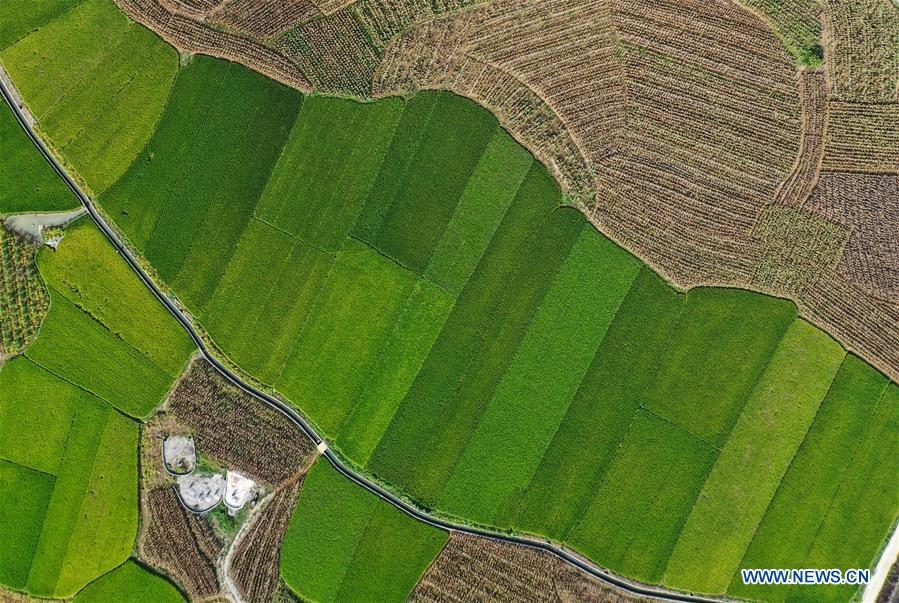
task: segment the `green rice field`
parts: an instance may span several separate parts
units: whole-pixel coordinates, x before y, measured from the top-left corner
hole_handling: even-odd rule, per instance
[[[113,600],[122,603],[143,603],[149,601],[156,603],[180,603],[186,600],[181,593],[170,583],[165,579],[145,569],[133,561],[129,560],[121,566],[93,582],[78,593],[74,599],[75,603],[105,603]]]
[[[304,599],[325,603],[333,601],[403,601],[447,541],[448,535],[440,530],[423,524],[357,486],[342,476],[324,459],[319,459],[306,477],[281,550],[281,572],[287,584]]]
[[[73,595],[92,580],[114,568],[130,556],[137,530],[137,424],[115,411],[102,400],[43,369],[22,356],[9,362],[0,373],[0,473],[3,477],[3,504],[0,513],[0,530],[6,543],[0,556],[0,581],[9,587],[43,597],[64,597]]]
[[[100,193],[121,176],[144,146],[154,129],[165,104],[178,68],[178,52],[148,30],[126,18],[111,0],[51,1],[29,2],[29,8],[20,8],[18,16],[0,31],[0,59],[39,123],[39,129],[94,193]]]
[[[40,154],[36,152],[33,145],[18,123],[10,108],[4,102],[0,108],[0,176],[5,184],[0,190],[0,214],[70,210],[78,206],[78,200],[68,189],[62,180],[58,177]]]
[[[899,388],[803,318],[792,302],[740,289],[702,287],[679,292],[624,248],[606,238],[568,203],[551,174],[476,103],[445,91],[364,102],[299,93],[236,64],[198,55],[180,69],[171,49],[117,12],[108,0],[51,5],[0,29],[1,57],[50,139],[98,195],[97,203],[230,360],[301,410],[348,462],[426,509],[455,520],[549,538],[626,577],[687,591],[764,601],[849,600],[855,587],[807,589],[742,585],[741,567],[870,567],[899,512],[895,461]],[[136,423],[159,403],[193,351],[190,342],[89,223],[74,225],[57,252],[38,257],[53,302],[36,343],[0,371],[0,433],[39,432],[47,445],[39,452],[17,439],[0,439],[0,475],[22,487],[1,501],[32,493],[38,508],[0,512],[0,535],[16,534],[17,546],[0,554],[0,582],[39,595],[68,595],[126,561],[134,539],[136,502],[124,495],[137,468],[100,462],[116,452],[134,455]],[[281,576],[300,597],[312,600],[402,600],[441,549],[447,536],[387,506],[319,461],[307,476],[281,552]],[[129,129],[114,162],[91,154],[110,140],[107,129],[77,131],[76,115],[94,102],[108,115],[127,111],[138,95],[149,94],[147,115],[118,124]],[[136,588],[167,590],[127,564],[83,592],[134,583]],[[91,555],[76,565],[61,543],[92,541]],[[10,412],[22,396],[47,398],[45,411]],[[101,93],[126,76],[139,87],[111,100]],[[77,78],[60,57],[80,47]],[[109,536],[91,530],[101,520],[117,526]],[[110,51],[122,44],[143,49],[138,56]]]
[[[94,394],[114,407],[135,418],[146,417],[161,402],[193,351],[193,342],[145,287],[91,222],[83,220],[69,228],[57,251],[46,250],[38,256],[39,271],[50,289],[51,308],[42,325],[39,338],[24,352],[29,359],[46,370]]]

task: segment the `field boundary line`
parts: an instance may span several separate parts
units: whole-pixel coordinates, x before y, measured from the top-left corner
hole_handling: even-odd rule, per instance
[[[550,553],[580,570],[607,584],[632,594],[664,601],[696,603],[717,603],[730,600],[720,596],[706,596],[674,591],[632,581],[611,572],[562,547],[541,539],[514,535],[453,522],[436,517],[393,494],[377,483],[349,469],[342,459],[329,448],[324,454],[335,469],[346,478],[415,519],[451,533],[461,533],[497,541],[507,542]],[[93,221],[153,294],[182,326],[207,361],[227,380],[240,390],[261,400],[280,412],[298,427],[317,445],[324,441],[303,416],[285,402],[253,387],[242,380],[213,355],[191,322],[154,282],[100,214],[90,199],[62,167],[34,131],[11,96],[5,83],[0,80],[0,93],[29,138],[48,163],[86,208]]]

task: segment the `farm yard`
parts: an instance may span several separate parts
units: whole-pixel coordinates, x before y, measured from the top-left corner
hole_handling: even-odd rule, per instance
[[[635,603],[649,600],[620,592],[586,575],[547,553],[512,544],[453,533],[446,545],[409,596],[409,601],[415,603],[499,600],[511,603],[565,601],[601,601],[605,603]]]
[[[158,28],[167,41],[259,67],[260,73],[220,58],[181,55],[106,0],[56,0],[0,26],[0,59],[54,150],[77,175],[146,266],[230,362],[301,412],[348,465],[441,519],[549,539],[624,577],[676,590],[760,601],[846,601],[858,587],[745,586],[738,570],[748,567],[872,567],[899,511],[895,432],[899,431],[899,280],[895,74],[896,15],[878,1],[824,3],[715,0],[699,11],[691,0],[515,3],[289,2],[273,3],[120,0],[128,15]],[[183,594],[130,559],[137,530],[138,428],[166,398],[165,415],[186,426],[212,460],[251,474],[274,493],[231,552],[231,576],[241,594],[268,599],[288,591],[311,601],[465,598],[456,575],[504,574],[503,593],[560,591],[587,598],[601,588],[573,569],[419,523],[341,476],[287,418],[229,384],[202,358],[187,364],[195,346],[91,222],[69,225],[59,249],[37,254],[37,273],[4,233],[4,296],[24,310],[8,345],[21,352],[0,369],[0,474],[3,478],[0,536],[16,544],[0,553],[0,584],[39,596],[98,598],[119,588],[179,600]],[[166,572],[193,600],[216,597],[223,546],[207,520],[185,512],[171,488],[141,489],[140,559]],[[3,211],[71,207],[47,177],[35,176],[19,194],[0,196]],[[569,27],[591,60],[565,63]],[[23,146],[10,145],[12,159],[41,175]],[[38,449],[19,434],[36,434],[45,444]],[[861,58],[848,46],[864,34]]]

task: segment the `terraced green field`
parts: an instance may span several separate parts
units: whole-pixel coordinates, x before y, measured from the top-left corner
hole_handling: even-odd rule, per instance
[[[0,584],[42,597],[69,597],[131,556],[137,531],[138,424],[125,415],[145,417],[160,403],[192,353],[192,342],[129,268],[91,222],[83,220],[68,228],[58,250],[43,249],[38,256],[38,271],[50,290],[51,308],[34,343],[0,369],[0,475],[3,485],[0,503],[0,536],[6,544],[0,553]]]
[[[704,288],[679,293],[633,256],[601,235],[565,199],[549,173],[472,101],[434,91],[369,103],[301,95],[235,64],[197,56],[178,72],[154,131],[151,126],[128,169],[97,201],[230,358],[303,411],[344,457],[423,506],[468,522],[547,536],[626,576],[692,591],[777,601],[852,597],[853,588],[816,591],[743,586],[737,582],[741,567],[868,567],[897,514],[894,435],[899,411],[897,387],[802,319],[791,302],[741,290]],[[37,392],[60,374],[134,417],[145,416],[183,365],[191,347],[161,313],[135,293],[90,228],[75,228],[55,256],[40,259],[54,302],[38,342],[0,374],[0,381],[18,364],[42,376],[28,386]],[[383,505],[321,462],[308,475],[282,551],[282,573],[290,588],[310,600],[403,599],[447,537]],[[5,574],[37,593],[70,591],[79,580],[70,565],[43,552],[46,539],[85,538],[87,529],[44,528],[33,546],[36,518],[22,516],[24,538]],[[22,48],[79,18],[85,26],[66,44],[85,44],[91,61],[113,60],[93,41],[78,40],[82,30],[111,44],[123,35],[142,36],[97,0],[87,0],[0,54],[22,74],[32,60]],[[68,468],[64,453],[45,452],[32,465],[0,455],[2,459],[55,477],[47,515],[62,504],[56,495]],[[48,112],[68,82],[49,89],[25,82],[25,99]],[[71,420],[49,417],[50,452],[77,440],[64,437]],[[18,468],[6,472],[41,497],[47,481]],[[95,434],[94,450],[108,450],[128,439]],[[109,379],[113,365],[125,366],[133,379]],[[56,136],[67,136],[66,110],[55,120]],[[36,559],[23,579],[24,555],[34,547]],[[49,56],[42,78],[62,63]]]
[[[305,412],[347,458],[425,506],[471,522],[544,535],[570,544],[604,566],[634,578],[712,593],[725,592],[806,436],[844,352],[822,332],[798,319],[793,303],[745,291],[707,288],[678,293],[634,257],[604,238],[576,211],[559,207],[565,200],[547,172],[469,101],[438,92],[368,104],[318,97],[297,101],[298,115],[290,131],[279,129],[280,151],[266,150],[268,162],[253,164],[269,179],[245,190],[243,231],[228,230],[211,262],[225,267],[208,296],[182,284],[200,255],[179,253],[177,273],[166,267],[185,231],[216,211],[205,190],[177,206],[156,200],[185,195],[155,190],[178,185],[182,162],[192,161],[191,178],[216,183],[229,178],[220,161],[185,156],[178,144],[185,129],[202,120],[203,146],[217,139],[238,144],[260,98],[276,96],[275,84],[241,75],[237,66],[205,59],[183,70],[150,148],[154,160],[140,161],[99,200],[196,314],[226,353]],[[210,85],[234,80],[228,114],[216,112]],[[296,573],[288,582],[301,591],[336,596],[338,586],[304,586]],[[744,469],[756,466],[758,485],[749,486]],[[445,149],[458,159],[448,170]],[[140,196],[149,182],[154,193]],[[727,513],[738,506],[739,520]]]
[[[342,476],[325,460],[321,458],[310,471],[305,480],[281,550],[281,570],[287,584],[304,599],[325,603],[333,601],[403,601],[446,542],[449,536],[444,532],[421,523],[357,486]]]

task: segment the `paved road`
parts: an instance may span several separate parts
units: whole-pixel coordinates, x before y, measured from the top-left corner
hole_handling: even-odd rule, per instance
[[[208,362],[238,388],[262,400],[278,410],[302,430],[318,446],[337,471],[355,483],[419,521],[444,530],[513,543],[548,552],[602,581],[631,594],[666,601],[703,603],[720,602],[725,599],[699,596],[668,591],[651,586],[635,583],[614,575],[564,548],[538,539],[504,534],[454,523],[434,517],[399,498],[379,485],[348,467],[338,455],[328,448],[322,438],[299,413],[283,401],[257,389],[244,382],[211,354],[191,322],[146,273],[98,212],[89,198],[63,169],[34,131],[6,84],[0,79],[0,93],[37,149],[83,204],[92,219],[153,294],[182,325]]]

